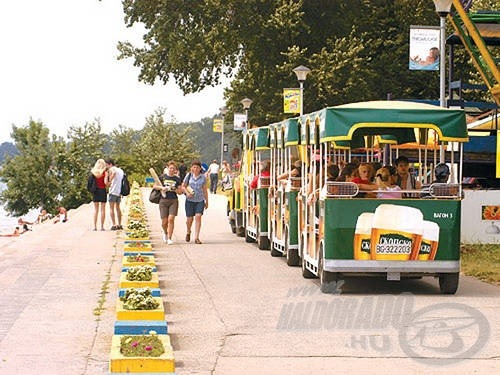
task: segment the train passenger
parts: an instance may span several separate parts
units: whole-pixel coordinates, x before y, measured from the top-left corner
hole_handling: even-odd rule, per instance
[[[377,198],[388,199],[397,199],[402,198],[401,188],[395,183],[397,178],[397,172],[395,167],[391,166],[386,166],[376,171],[376,182],[378,189],[383,191],[377,193]]]
[[[434,170],[435,180],[431,183],[447,183],[450,175],[450,170],[448,166],[444,163],[441,163],[437,164]]]
[[[352,179],[352,182],[357,183],[359,190],[377,190],[377,185],[373,181],[374,173],[372,165],[369,163],[360,163],[357,170],[357,176]],[[374,197],[375,195],[369,193],[361,192],[356,196],[361,198],[368,197]]]
[[[300,160],[296,160],[294,161],[293,161],[291,170],[288,172],[283,173],[278,176],[277,175],[277,180],[280,181],[284,181],[288,179],[290,177],[294,177],[296,178],[301,177],[301,162]]]
[[[422,184],[409,172],[409,159],[405,156],[399,156],[395,161],[395,165],[397,169],[397,175],[396,184],[403,190],[417,190],[422,188]],[[408,193],[404,193],[403,197],[407,198],[419,196],[414,194]]]
[[[258,186],[259,180],[259,178],[270,178],[270,162],[269,160],[265,160],[260,163],[260,173],[253,177],[253,178],[250,184],[250,188],[255,190]]]

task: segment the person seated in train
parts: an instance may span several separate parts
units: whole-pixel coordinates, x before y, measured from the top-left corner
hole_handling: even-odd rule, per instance
[[[359,163],[357,170],[357,176],[353,178],[351,182],[356,183],[358,187],[361,192],[356,195],[360,198],[369,197],[375,197],[375,194],[371,193],[362,192],[363,191],[376,190],[377,186],[373,181],[374,175],[374,171],[371,163]]]
[[[429,192],[431,184],[447,184],[449,179],[450,174],[450,170],[447,164],[443,163],[438,163],[434,169],[434,174],[435,178],[430,185],[424,185],[422,190],[425,192],[422,195],[423,198],[429,198],[433,196]],[[442,186],[435,186],[432,190],[434,196],[440,196],[447,197],[445,196],[453,197],[458,195],[458,185],[452,185],[446,186],[440,185]]]
[[[396,185],[397,173],[397,169],[393,166],[385,166],[376,171],[375,177],[375,181],[377,186],[377,190],[381,190],[377,194],[377,198],[384,199],[399,199],[403,197],[400,186]]]
[[[410,173],[409,163],[409,159],[405,156],[400,156],[395,160],[395,164],[397,171],[397,175],[396,184],[403,190],[418,190],[422,188],[422,184]],[[408,198],[415,197],[419,195],[417,195],[410,193],[404,193],[402,197]]]
[[[437,164],[434,170],[435,180],[431,183],[447,183],[450,175],[450,170],[447,164],[443,163],[438,163],[440,164]]]
[[[250,188],[252,189],[256,189],[259,185],[259,179],[262,178],[270,178],[270,162],[269,160],[265,160],[260,163],[260,173],[253,177],[253,178],[250,184]]]

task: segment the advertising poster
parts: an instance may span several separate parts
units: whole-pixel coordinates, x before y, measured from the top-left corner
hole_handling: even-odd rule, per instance
[[[440,31],[439,27],[421,26],[410,26],[409,59],[409,70],[422,70],[439,71],[440,51],[439,52],[440,40]]]
[[[222,133],[223,127],[223,120],[221,119],[214,119],[213,122],[213,132],[215,132]]]
[[[283,88],[284,106],[284,113],[296,114],[300,113],[301,104],[300,101],[300,89],[294,88],[285,88],[284,90]]]
[[[241,131],[247,128],[247,118],[246,114],[242,113],[234,113],[234,131]]]

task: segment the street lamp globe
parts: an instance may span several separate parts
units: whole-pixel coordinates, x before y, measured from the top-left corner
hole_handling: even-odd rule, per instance
[[[452,2],[454,0],[433,0],[435,7],[436,12],[437,12],[440,17],[445,17],[450,13]]]
[[[250,108],[253,102],[253,100],[249,98],[244,98],[246,99],[241,100],[241,104],[242,104],[244,109],[247,110]]]
[[[293,69],[293,71],[296,75],[299,82],[303,82],[305,81],[307,76],[311,71],[309,68],[302,65],[299,66]]]

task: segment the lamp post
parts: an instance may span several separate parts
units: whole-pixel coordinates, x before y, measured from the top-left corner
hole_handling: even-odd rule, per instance
[[[435,7],[435,9],[438,14],[440,18],[440,64],[439,62],[440,70],[440,107],[446,107],[445,100],[445,61],[446,35],[445,30],[446,22],[446,18],[450,11],[451,10],[452,0],[433,0]],[[440,162],[443,163],[444,161],[444,147],[441,143],[440,148]]]
[[[219,110],[222,116],[221,142],[220,161],[220,165],[222,165],[223,157],[224,138],[224,123],[225,115],[227,114],[228,110],[226,106],[224,106],[219,109]]]
[[[248,111],[251,106],[251,105],[253,102],[253,100],[249,98],[243,98],[245,99],[241,100],[241,104],[242,104],[245,111],[246,119],[246,128],[249,128]]]
[[[302,65],[299,66],[293,69],[293,71],[296,75],[300,85],[300,114],[302,117],[303,113],[303,84],[306,79],[307,75],[312,71],[310,69]]]

